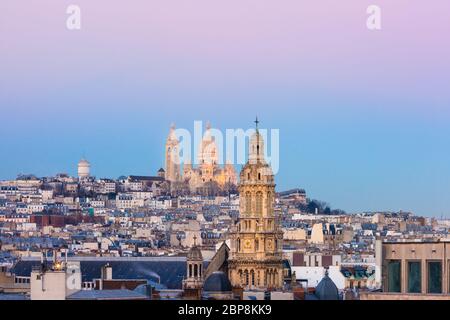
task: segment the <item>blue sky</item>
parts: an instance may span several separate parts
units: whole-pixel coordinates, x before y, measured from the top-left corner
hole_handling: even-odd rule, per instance
[[[350,1],[339,5],[334,1],[288,1],[283,8],[271,0],[264,3],[249,0],[239,4],[234,0],[216,7],[206,1],[188,7],[161,1],[138,1],[132,6],[124,7],[117,3],[79,1],[83,16],[82,29],[73,33],[65,29],[65,1],[32,1],[25,7],[16,1],[6,0],[0,6],[0,74],[1,154],[0,179],[14,179],[18,173],[33,173],[40,176],[65,172],[76,174],[76,162],[84,155],[91,161],[93,174],[99,177],[116,177],[129,174],[154,174],[163,165],[165,140],[171,123],[191,130],[195,120],[209,121],[219,129],[252,127],[255,114],[259,116],[263,128],[280,129],[280,171],[276,178],[278,191],[296,187],[304,187],[309,196],[329,202],[333,208],[340,208],[351,212],[365,210],[411,210],[421,215],[450,216],[450,69],[448,37],[450,8],[447,1],[436,1],[432,6],[419,1],[379,1],[383,11],[383,29],[372,33],[365,28],[367,1]]]

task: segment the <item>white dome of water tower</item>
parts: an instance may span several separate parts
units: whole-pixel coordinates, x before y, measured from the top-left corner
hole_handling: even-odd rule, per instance
[[[87,160],[83,158],[78,163],[78,176],[81,180],[81,178],[86,178],[90,176],[90,164]]]

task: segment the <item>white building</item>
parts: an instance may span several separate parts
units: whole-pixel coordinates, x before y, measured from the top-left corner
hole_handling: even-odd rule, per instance
[[[316,287],[323,278],[325,274],[326,269],[324,267],[304,266],[299,266],[297,267],[291,267],[292,271],[295,272],[297,280],[307,280],[307,287]],[[328,270],[329,272],[329,276],[336,285],[339,290],[343,290],[345,288],[346,280],[344,276],[340,270],[340,266],[330,266]]]
[[[134,195],[128,194],[120,194],[116,196],[116,207],[119,209],[127,209],[140,208],[144,207],[145,203],[145,199],[137,199],[132,196]]]
[[[65,300],[67,296],[80,290],[81,290],[82,282],[81,271],[79,262],[59,262],[55,261],[51,267],[47,270],[40,267],[32,270],[30,280],[30,296],[31,300]]]
[[[86,178],[90,176],[90,164],[87,160],[83,159],[81,159],[78,164],[78,177],[81,178]]]
[[[116,183],[114,180],[106,179],[100,179],[98,183],[97,193],[103,194],[116,193]]]

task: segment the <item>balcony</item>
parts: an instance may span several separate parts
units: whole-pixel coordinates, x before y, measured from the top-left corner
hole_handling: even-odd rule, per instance
[[[266,253],[262,252],[252,253],[248,253],[238,252],[240,253],[236,253],[232,254],[232,259],[254,259],[260,261],[262,261],[268,259],[282,259],[282,253],[280,252],[276,253],[270,252]]]

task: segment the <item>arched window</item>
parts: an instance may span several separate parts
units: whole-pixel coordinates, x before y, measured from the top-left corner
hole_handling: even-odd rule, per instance
[[[203,265],[199,264],[199,277],[203,276],[202,275],[202,266]]]
[[[258,173],[258,180],[261,180],[261,173]]]
[[[249,214],[251,213],[251,193],[249,192],[247,192],[245,196],[246,209],[246,213]]]
[[[251,283],[254,287],[255,283],[255,275],[254,270],[251,270]]]
[[[194,266],[194,277],[197,277],[198,275],[198,267],[196,263]]]
[[[245,281],[246,285],[249,285],[249,277],[248,270],[245,270]]]
[[[193,265],[189,264],[189,275],[187,276],[192,277],[192,266]]]
[[[257,192],[256,195],[256,214],[261,215],[262,215],[262,208],[263,200],[263,196],[262,192]]]
[[[271,192],[267,192],[267,193],[266,205],[268,212],[270,212],[270,209],[272,205],[272,196]]]
[[[239,253],[240,249],[240,238],[238,238],[237,241],[237,250]]]

